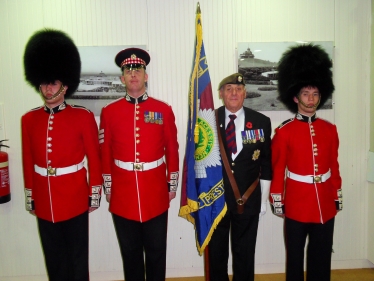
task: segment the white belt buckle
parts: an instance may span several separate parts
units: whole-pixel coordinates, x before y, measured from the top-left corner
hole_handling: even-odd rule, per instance
[[[314,176],[313,178],[313,182],[318,183],[320,183],[322,180],[322,176],[320,175],[318,176]]]
[[[132,163],[133,165],[133,170],[136,171],[143,171],[143,163]]]
[[[48,167],[47,172],[48,175],[52,176],[56,176],[57,173],[56,168]]]

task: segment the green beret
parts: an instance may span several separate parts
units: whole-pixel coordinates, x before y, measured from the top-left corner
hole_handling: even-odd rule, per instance
[[[225,78],[221,81],[219,85],[218,90],[222,89],[220,88],[227,84],[240,84],[245,85],[244,79],[241,73],[235,73]]]

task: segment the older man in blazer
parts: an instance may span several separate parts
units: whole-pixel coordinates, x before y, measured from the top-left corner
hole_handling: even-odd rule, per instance
[[[271,158],[271,123],[269,118],[260,113],[242,106],[246,95],[245,84],[243,76],[237,72],[223,79],[219,85],[219,94],[224,103],[218,110],[218,117],[219,135],[222,147],[221,154],[224,160],[224,152],[227,157],[227,169],[223,166],[223,177],[225,192],[225,198],[228,210],[218,225],[211,238],[209,249],[210,277],[215,281],[229,281],[227,266],[229,254],[229,235],[231,227],[231,242],[233,265],[233,281],[246,281],[254,280],[254,265],[256,241],[259,218],[265,214],[270,185],[272,177]],[[233,188],[233,180],[237,186]],[[233,179],[229,179],[231,173]]]

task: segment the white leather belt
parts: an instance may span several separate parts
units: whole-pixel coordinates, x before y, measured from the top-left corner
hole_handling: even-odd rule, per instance
[[[120,160],[116,160],[116,158],[114,161],[116,165],[117,166],[125,170],[132,171],[146,171],[152,169],[153,169],[159,166],[164,162],[163,157],[161,157],[161,158],[155,161],[151,162],[143,162],[139,163],[129,162],[124,162]]]
[[[313,184],[311,183],[322,183],[326,181],[331,177],[331,173],[330,168],[329,171],[327,173],[319,175],[307,175],[305,176],[296,174],[289,171],[286,172],[288,178],[301,182]]]
[[[84,164],[84,161],[83,161],[78,164],[66,167],[58,168],[49,167],[47,168],[43,168],[36,165],[34,165],[34,171],[42,176],[59,176],[76,172],[83,168]]]

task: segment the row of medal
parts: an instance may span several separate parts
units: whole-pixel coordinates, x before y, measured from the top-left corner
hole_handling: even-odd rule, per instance
[[[258,142],[256,141],[264,142],[265,140],[263,129],[256,129],[254,130],[246,130],[241,132],[243,143],[244,144],[250,144]]]
[[[145,123],[152,123],[159,124],[163,124],[163,117],[162,113],[157,112],[145,111],[144,114],[144,119]]]

